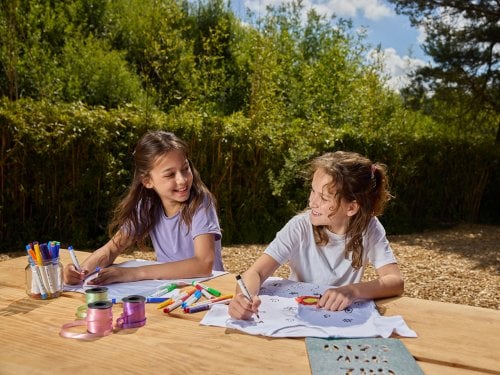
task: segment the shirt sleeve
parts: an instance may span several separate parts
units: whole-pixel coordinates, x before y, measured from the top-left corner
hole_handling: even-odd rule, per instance
[[[299,224],[298,216],[295,216],[277,233],[275,239],[269,244],[264,253],[267,254],[277,261],[281,265],[287,263],[292,257],[295,251],[295,247],[300,246],[302,236],[300,222]]]
[[[370,222],[367,232],[367,239],[365,244],[365,248],[368,253],[369,260],[376,269],[388,264],[398,263],[397,262],[392,249],[386,235],[385,229],[378,219],[375,216]]]
[[[193,239],[198,236],[204,234],[214,234],[216,241],[221,239],[221,232],[218,217],[216,211],[215,206],[211,200],[207,196],[204,200],[203,204],[200,205],[194,215],[192,223],[191,232]]]

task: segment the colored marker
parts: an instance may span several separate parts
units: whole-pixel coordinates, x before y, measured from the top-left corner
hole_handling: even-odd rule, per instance
[[[150,295],[150,297],[159,297],[163,295],[168,293],[177,288],[177,285],[175,284],[168,284],[158,288],[155,292]]]
[[[28,259],[32,273],[32,276],[34,279],[38,289],[40,292],[42,300],[47,298],[47,294],[44,284],[43,286],[43,281],[39,268],[35,265],[34,260],[30,257],[32,256],[28,256]]]
[[[212,298],[212,296],[209,292],[204,289],[199,285],[194,286],[200,291],[205,298],[210,299]]]
[[[164,302],[169,299],[168,298],[156,297],[146,297],[146,303],[159,303]]]
[[[181,306],[183,302],[197,290],[195,287],[191,287],[179,294],[172,304],[168,305],[163,311],[167,313],[168,313],[174,310],[180,306]]]
[[[201,291],[197,290],[183,302],[181,306],[184,308],[185,308],[191,305],[200,299],[202,294]]]
[[[252,297],[249,292],[243,280],[240,275],[237,275],[236,278],[238,284],[244,296],[252,303]],[[260,318],[257,312],[256,315],[259,320]]]
[[[233,298],[233,294],[229,294],[227,295],[223,295],[219,297],[213,298],[207,301],[205,301],[192,305],[192,307],[210,304],[213,303],[225,300],[229,300]]]
[[[166,299],[163,303],[162,301],[157,307],[159,309],[160,309],[172,304],[175,301],[171,298]]]
[[[200,286],[211,294],[217,297],[218,297],[222,294],[219,291],[213,288],[207,286],[199,282],[195,281],[194,280],[192,284],[196,286],[197,285],[199,285]]]
[[[153,297],[145,297],[145,302],[148,303],[161,303],[166,301],[170,299],[169,298]],[[110,300],[113,304],[122,303],[122,299],[111,298],[113,299]]]
[[[211,305],[222,304],[226,304],[230,303],[231,299],[225,299],[227,300],[223,300],[215,302],[214,302],[207,304],[195,306],[191,306],[184,309],[184,312],[187,313],[194,313],[208,310],[213,306]]]
[[[46,291],[47,291],[49,297],[52,295],[50,294],[54,292],[54,287],[46,266],[44,266],[43,262],[43,258],[38,242],[34,242],[33,244],[35,252],[37,258],[38,268],[40,270],[41,278],[42,281]]]
[[[74,252],[73,246],[69,245],[71,246],[68,246],[68,250],[72,259],[72,261],[76,269],[80,272],[82,271],[81,267],[79,263],[75,253]]]

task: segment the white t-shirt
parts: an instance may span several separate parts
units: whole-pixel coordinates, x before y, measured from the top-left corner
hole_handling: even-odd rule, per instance
[[[319,246],[315,243],[313,229],[310,219],[310,210],[293,217],[278,233],[274,239],[264,251],[281,265],[288,263],[290,270],[290,280],[317,284],[321,285],[340,286],[360,282],[362,278],[366,265],[369,262],[376,268],[393,263],[397,263],[392,250],[386,237],[385,229],[376,217],[372,218],[363,237],[363,252],[361,268],[356,270],[351,265],[351,254],[347,260],[344,253],[345,245],[345,235],[337,235],[328,231],[329,241],[326,246]]]

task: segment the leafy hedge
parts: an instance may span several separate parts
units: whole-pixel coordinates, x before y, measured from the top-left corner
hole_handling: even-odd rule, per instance
[[[81,248],[98,246],[106,240],[109,216],[116,202],[125,191],[131,178],[133,160],[132,152],[138,138],[147,130],[161,128],[174,132],[190,144],[194,163],[209,187],[217,197],[224,243],[262,243],[270,241],[282,225],[295,213],[306,206],[308,191],[299,173],[310,158],[326,151],[343,149],[359,152],[373,159],[387,164],[392,182],[392,191],[395,196],[382,219],[389,233],[401,233],[460,222],[484,220],[490,223],[500,223],[498,192],[500,188],[499,153],[493,144],[474,139],[457,139],[442,135],[408,131],[391,132],[355,129],[331,129],[297,120],[290,124],[272,124],[261,126],[239,113],[224,117],[207,116],[203,111],[186,108],[166,114],[162,112],[127,106],[112,110],[89,108],[82,104],[51,104],[43,101],[21,100],[14,102],[0,101],[1,149],[1,176],[0,251],[21,249],[24,243],[37,239],[42,241],[57,239]]]

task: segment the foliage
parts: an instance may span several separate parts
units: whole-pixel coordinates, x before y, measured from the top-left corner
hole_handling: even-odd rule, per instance
[[[424,50],[434,61],[434,66],[425,66],[417,70],[415,84],[406,92],[411,99],[416,94],[420,99],[425,92],[420,89],[424,82],[430,84],[430,89],[439,102],[435,114],[458,98],[461,104],[453,106],[453,112],[447,117],[459,126],[465,123],[459,120],[466,114],[468,120],[479,127],[482,132],[486,126],[496,131],[496,142],[500,143],[500,54],[498,46],[500,30],[498,1],[463,1],[447,0],[435,1],[413,0],[389,0],[396,5],[399,12],[408,15],[413,25],[423,26],[426,33]],[[482,117],[476,124],[474,117],[478,115]],[[489,119],[482,121],[485,116]]]
[[[14,0],[0,2],[0,128],[2,137],[0,167],[1,188],[0,237],[3,248],[19,248],[29,239],[60,239],[81,247],[99,246],[107,236],[106,227],[114,205],[129,185],[132,171],[132,150],[138,138],[148,129],[170,129],[190,144],[193,162],[217,199],[225,243],[268,242],[289,218],[307,204],[308,188],[300,173],[311,158],[323,152],[340,149],[356,151],[388,165],[396,198],[382,218],[390,234],[463,221],[485,220],[498,223],[499,154],[492,141],[491,123],[495,113],[471,111],[472,93],[458,91],[424,101],[413,95],[415,108],[405,107],[401,97],[385,88],[378,66],[364,63],[365,47],[347,20],[326,20],[312,10],[304,20],[302,1],[270,8],[252,25],[239,23],[223,0],[187,1],[145,0],[78,0],[66,1]]]

